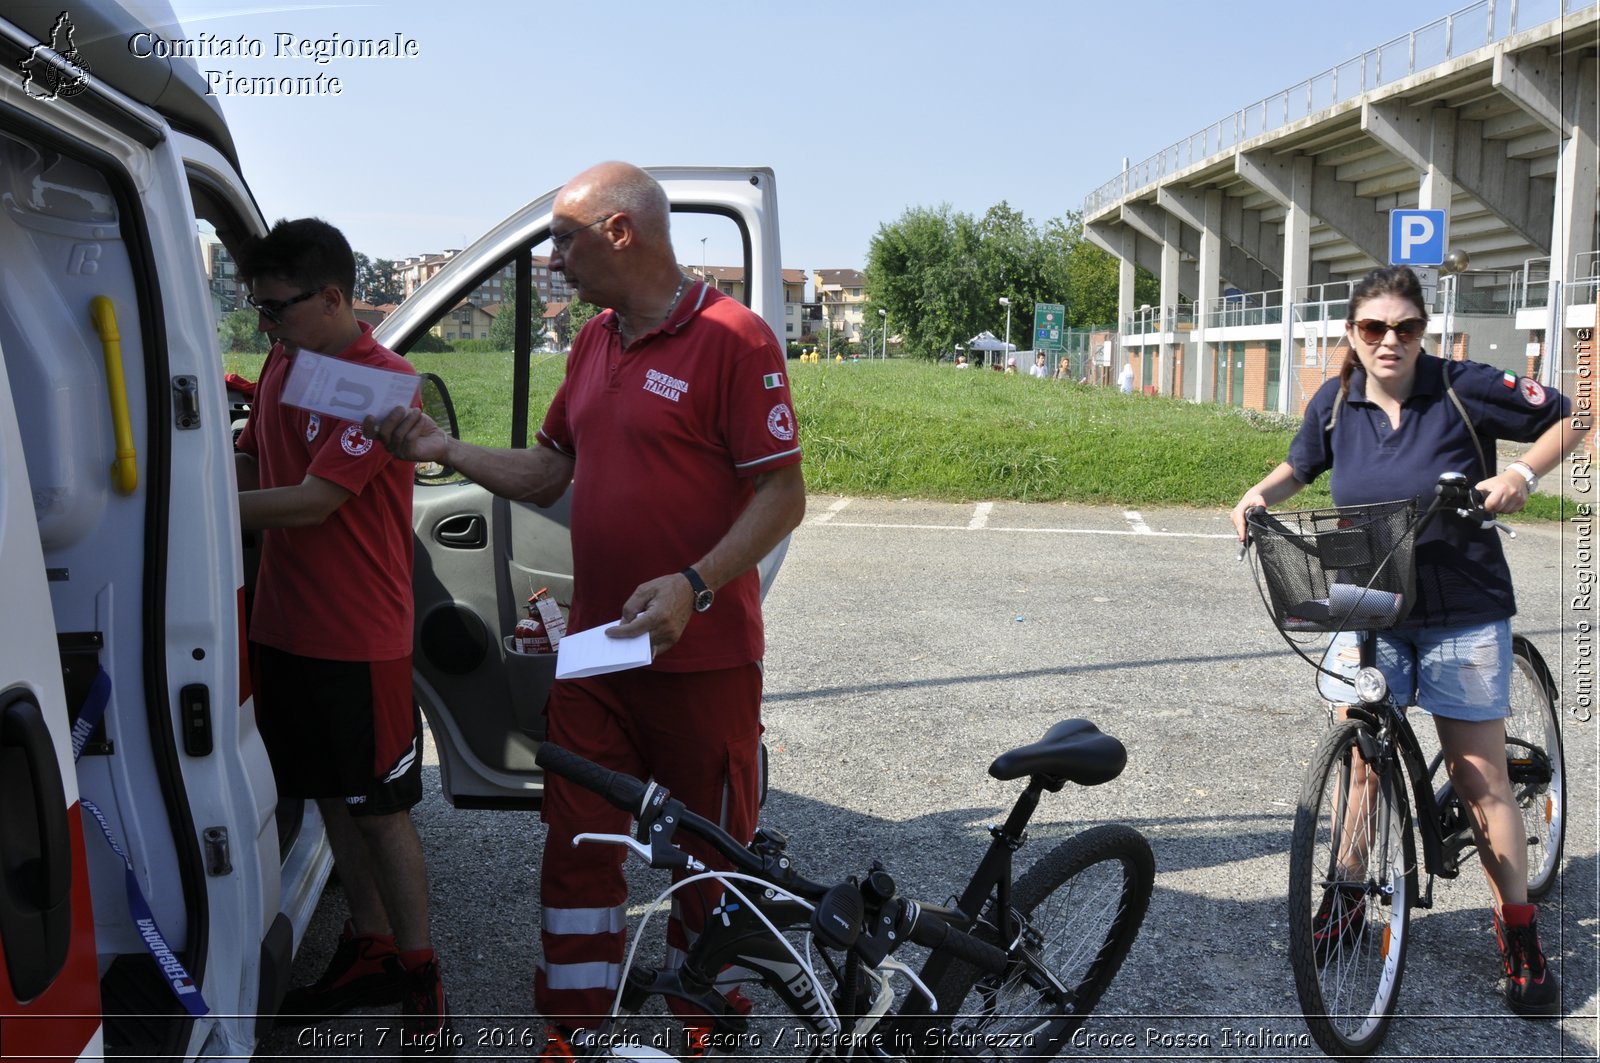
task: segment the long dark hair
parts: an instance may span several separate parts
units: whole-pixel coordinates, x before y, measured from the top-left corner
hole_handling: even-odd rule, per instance
[[[1357,308],[1371,299],[1384,296],[1394,296],[1413,303],[1424,323],[1428,320],[1427,302],[1419,279],[1408,266],[1386,266],[1370,271],[1352,290],[1348,304],[1347,325],[1353,325],[1357,319]],[[1348,389],[1348,381],[1361,362],[1353,345],[1348,348],[1339,373],[1339,388],[1328,427],[1333,426]]]

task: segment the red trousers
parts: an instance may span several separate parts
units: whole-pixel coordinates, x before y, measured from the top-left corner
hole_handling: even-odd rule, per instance
[[[743,843],[752,838],[758,818],[761,673],[757,664],[732,669],[682,673],[636,670],[554,684],[548,707],[548,740],[602,765],[664,786],[692,811],[718,824]],[[631,818],[589,791],[547,773],[542,814],[548,829],[541,870],[543,958],[536,973],[535,1004],[544,1017],[572,1028],[589,1028],[612,1007],[624,959],[627,891],[622,869],[624,848],[588,843],[574,850],[571,838],[585,832],[632,834]],[[678,893],[668,930],[668,949],[686,950],[720,896],[720,888],[710,882]],[[728,863],[693,835],[679,830],[674,842],[712,868]]]

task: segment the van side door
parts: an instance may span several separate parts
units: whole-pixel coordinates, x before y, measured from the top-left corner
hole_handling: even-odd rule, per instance
[[[53,614],[28,473],[4,360],[0,349],[0,841],[0,1042],[7,1058],[99,1058],[102,1041],[99,984],[88,871],[70,733],[71,726],[54,636]]]

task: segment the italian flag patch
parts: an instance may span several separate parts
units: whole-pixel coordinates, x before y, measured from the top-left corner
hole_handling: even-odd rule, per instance
[[[1505,372],[1502,379],[1503,386],[1509,389],[1516,389],[1518,385],[1518,377],[1514,374],[1510,372]]]
[[[764,388],[769,390],[779,388],[783,385],[783,375],[778,373],[764,375],[763,380]]]

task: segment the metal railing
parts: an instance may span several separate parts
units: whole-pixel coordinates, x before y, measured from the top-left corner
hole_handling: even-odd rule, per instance
[[[1290,88],[1252,104],[1131,167],[1085,196],[1083,212],[1087,217],[1104,206],[1157,183],[1161,178],[1206,160],[1261,135],[1319,113],[1387,84],[1392,84],[1518,33],[1595,6],[1600,0],[1481,0],[1475,3],[1359,55]]]
[[[1254,325],[1281,324],[1283,320],[1282,290],[1265,291],[1226,295],[1210,301],[1206,307],[1206,328],[1218,328]]]

